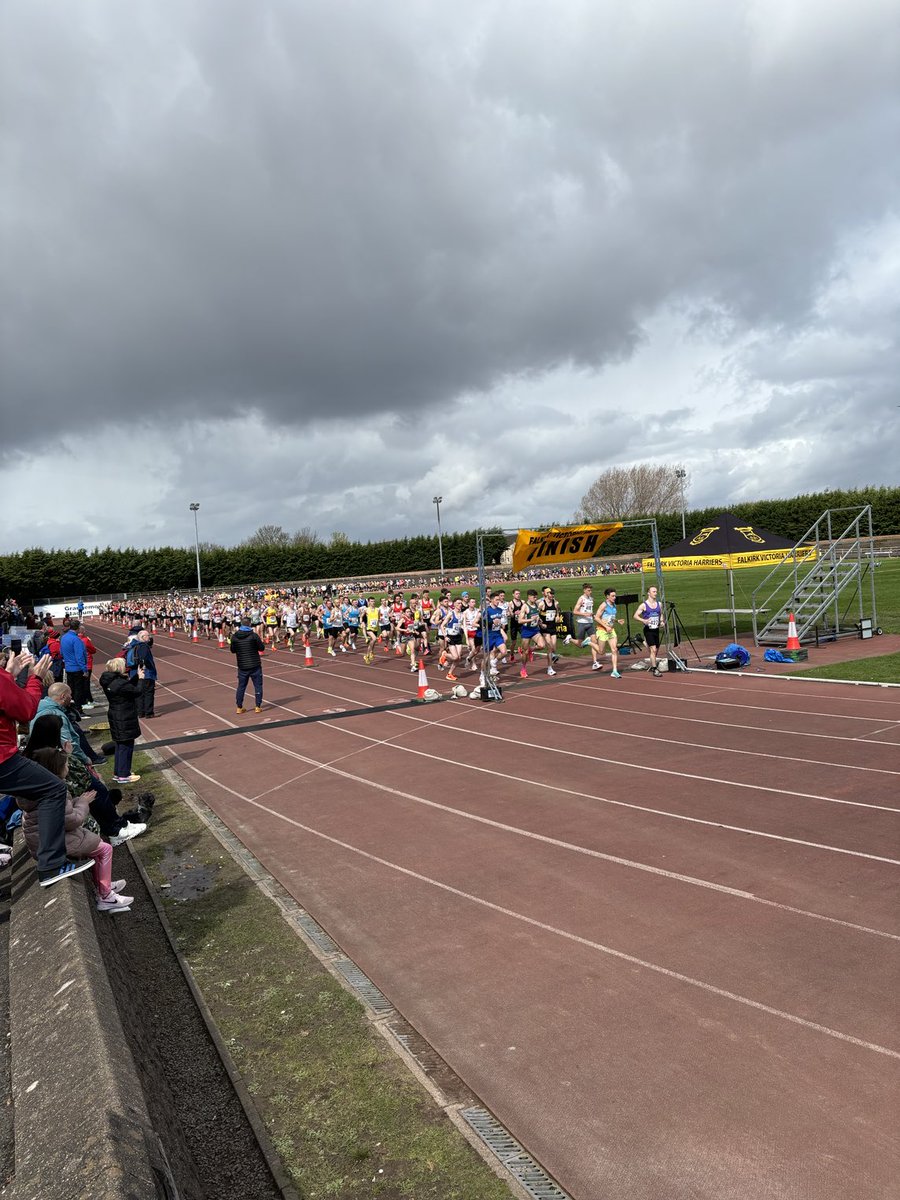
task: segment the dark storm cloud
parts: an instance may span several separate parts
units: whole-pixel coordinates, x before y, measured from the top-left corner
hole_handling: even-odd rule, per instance
[[[615,5],[410,5],[163,2],[60,5],[31,1],[9,6],[4,25],[4,146],[8,182],[4,221],[5,329],[4,396],[25,411],[77,411],[87,420],[151,413],[168,421],[211,411],[259,410],[276,422],[419,410],[517,374],[622,360],[640,343],[642,318],[670,299],[711,300],[739,324],[803,321],[843,231],[880,218],[896,193],[898,39],[889,4],[857,4],[846,19],[807,6],[794,30],[776,6],[662,5],[652,19]]]

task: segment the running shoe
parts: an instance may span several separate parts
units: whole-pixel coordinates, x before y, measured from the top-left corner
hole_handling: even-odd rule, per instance
[[[260,713],[263,711],[263,707],[261,705],[257,705],[254,709],[255,713]]]
[[[661,677],[662,673],[657,666],[651,669],[651,674],[655,677]]]
[[[594,662],[591,669],[596,671],[602,669],[602,664],[599,662]]]
[[[446,676],[447,681],[456,682],[458,677],[454,674],[452,672],[448,672]]]
[[[244,707],[237,707],[235,711],[236,711],[236,715],[240,715],[244,714],[246,710],[245,709]]]
[[[552,666],[548,666],[547,672],[548,676],[555,676],[556,672]]]
[[[519,674],[521,678],[527,678],[528,674],[524,666],[521,667]]]
[[[616,670],[612,670],[610,678],[615,678],[617,679],[621,677],[620,673]]]
[[[139,774],[132,773],[129,777],[121,777],[113,776],[113,782],[117,784],[132,784],[138,782],[141,777]]]
[[[402,651],[401,649],[398,645],[395,649],[395,655],[398,656],[402,656]]]
[[[39,883],[40,887],[46,887],[90,869],[93,865],[93,858],[81,860],[66,860],[62,866],[55,870],[44,872],[39,872]]]
[[[130,906],[134,898],[125,896],[111,891],[107,897],[97,898],[96,907],[99,912],[105,912],[113,914],[126,912],[130,911]]]
[[[570,645],[572,641],[573,640],[571,635],[567,634],[564,640],[564,645]]]

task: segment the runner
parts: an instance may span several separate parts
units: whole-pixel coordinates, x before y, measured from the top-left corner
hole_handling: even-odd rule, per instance
[[[387,597],[382,597],[381,604],[379,608],[379,639],[383,644],[383,649],[386,654],[390,653],[392,633],[391,607],[388,601]]]
[[[656,677],[661,677],[661,672],[657,665],[657,657],[660,640],[660,628],[665,626],[665,622],[661,604],[658,599],[658,589],[654,584],[647,588],[647,595],[644,601],[640,604],[635,612],[634,616],[644,627],[644,639],[650,655],[650,673]]]
[[[480,641],[480,632],[481,614],[474,597],[468,597],[466,592],[461,599],[465,599],[465,605],[462,610],[461,623],[467,649],[465,667],[471,670],[479,670],[475,655]]]
[[[540,630],[549,655],[549,665],[548,674],[556,674],[551,665],[559,658],[556,652],[557,642],[557,621],[559,609],[553,588],[548,585],[542,589],[542,597],[538,604],[540,616]]]
[[[463,635],[461,621],[463,606],[461,598],[453,602],[452,607],[448,609],[440,627],[440,635],[447,647],[446,654],[449,661],[449,668],[446,675],[447,681],[456,682],[458,677],[455,672],[461,660],[462,652]]]
[[[503,622],[506,614],[505,603],[502,592],[496,592],[489,596],[484,612],[487,624],[488,643],[485,649],[484,664],[488,669],[493,677],[499,676],[499,666],[505,655],[506,643]]]
[[[363,661],[369,666],[373,663],[375,655],[375,648],[378,638],[380,617],[379,610],[375,603],[374,597],[369,597],[364,615],[366,640],[366,652],[363,657]]]
[[[530,589],[520,612],[520,630],[523,641],[522,662],[520,677],[525,678],[528,674],[525,666],[526,654],[529,661],[532,660],[535,646],[539,651],[547,650],[548,660],[548,675],[553,676],[555,672],[552,665],[552,653],[547,646],[540,628],[541,618],[541,612],[536,589]]]
[[[573,616],[575,624],[574,640],[582,647],[589,645],[594,629],[594,601],[591,583],[587,583],[583,585],[582,593],[576,600],[573,610]],[[573,640],[573,635],[567,634],[564,644],[569,645]]]
[[[604,652],[604,647],[608,644],[612,665],[611,678],[621,678],[618,668],[618,648],[615,624],[624,624],[624,620],[617,618],[616,589],[610,587],[604,591],[604,602],[597,612],[595,618],[595,634],[591,641],[592,660],[592,670],[600,670],[602,666],[600,658]]]
[[[511,661],[515,663],[520,630],[520,616],[524,603],[520,589],[516,588],[513,592],[511,600],[507,603],[508,637],[508,650]]]

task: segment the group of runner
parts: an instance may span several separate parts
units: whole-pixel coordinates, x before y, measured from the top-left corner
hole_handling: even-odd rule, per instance
[[[435,599],[428,588],[406,595],[398,590],[391,596],[354,597],[349,591],[318,593],[272,592],[237,596],[161,597],[109,605],[103,615],[139,622],[153,631],[226,642],[241,623],[250,626],[268,646],[292,652],[317,639],[326,641],[328,657],[360,653],[365,664],[372,665],[377,653],[408,657],[410,671],[416,671],[419,659],[436,652],[440,668],[453,683],[466,671],[488,672],[496,678],[503,666],[518,665],[520,677],[527,678],[529,666],[546,658],[546,674],[555,675],[559,640],[590,649],[592,670],[601,671],[603,657],[609,652],[612,678],[619,678],[617,627],[624,623],[617,613],[616,588],[605,588],[602,601],[595,604],[592,583],[585,583],[572,611],[573,629],[565,623],[553,586],[488,590],[483,611],[476,597],[464,590],[455,599],[449,588],[441,588]],[[657,654],[664,618],[656,587],[652,585],[633,616],[642,627],[652,673],[658,676]]]

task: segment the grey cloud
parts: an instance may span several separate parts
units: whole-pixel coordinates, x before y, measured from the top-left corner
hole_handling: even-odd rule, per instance
[[[890,83],[900,71],[886,5],[848,27],[837,74],[826,43],[817,57],[813,23],[782,57],[762,67],[741,6],[670,6],[654,31],[616,9],[620,37],[610,36],[611,6],[534,8],[524,21],[518,5],[454,5],[454,22],[436,8],[404,12],[367,4],[257,5],[157,2],[120,9],[19,5],[12,24],[6,87],[7,149],[15,166],[6,261],[18,285],[5,319],[10,340],[2,386],[18,403],[56,409],[65,399],[93,418],[255,409],[289,422],[429,407],[516,373],[626,359],[639,343],[641,318],[672,296],[712,297],[745,321],[797,320],[830,262],[838,230],[880,214],[896,181],[895,160],[885,149],[898,124]]]

